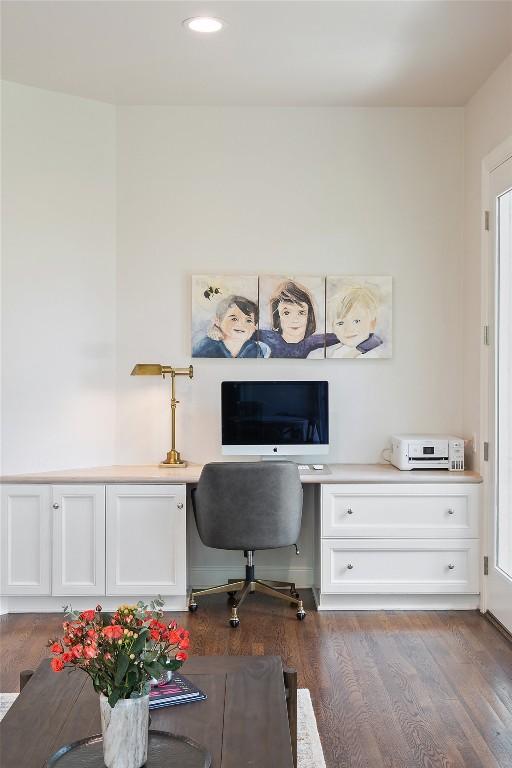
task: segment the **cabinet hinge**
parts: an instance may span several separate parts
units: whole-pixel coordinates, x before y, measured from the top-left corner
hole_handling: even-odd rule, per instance
[[[489,325],[484,325],[483,328],[483,343],[486,347],[490,345],[490,338]]]
[[[489,458],[489,442],[485,441],[483,444],[483,458],[485,462],[488,462]]]
[[[484,227],[485,231],[490,231],[490,211],[485,209],[484,214]]]
[[[484,575],[488,575],[488,556],[484,556],[483,561],[484,559]]]

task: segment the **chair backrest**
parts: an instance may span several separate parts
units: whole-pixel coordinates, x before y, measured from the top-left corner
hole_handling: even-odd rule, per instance
[[[302,509],[302,489],[297,465],[290,461],[260,461],[256,462],[223,462],[206,464],[202,470],[197,489],[193,496],[194,512],[200,538],[205,545],[214,548],[247,550],[268,549],[289,546],[297,542],[300,533]]]

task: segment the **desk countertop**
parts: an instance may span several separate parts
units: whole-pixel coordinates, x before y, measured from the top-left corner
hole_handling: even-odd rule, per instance
[[[154,465],[124,465],[64,470],[6,476],[0,477],[0,482],[15,484],[121,484],[125,483],[150,484],[181,483],[194,484],[198,481],[202,468],[201,464],[189,464],[186,468],[169,469]],[[446,470],[420,470],[402,471],[389,464],[326,464],[324,470],[300,471],[302,483],[458,483],[479,483],[483,480],[478,473],[473,471],[453,472]]]

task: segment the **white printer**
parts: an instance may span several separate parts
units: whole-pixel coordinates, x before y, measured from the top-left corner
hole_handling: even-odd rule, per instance
[[[403,434],[392,436],[391,463],[401,470],[422,469],[447,469],[453,471],[464,471],[464,440],[458,437],[442,435],[425,435]]]

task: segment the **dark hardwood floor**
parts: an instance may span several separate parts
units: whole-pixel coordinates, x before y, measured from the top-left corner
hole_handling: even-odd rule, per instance
[[[512,768],[512,645],[479,612],[313,612],[312,597],[306,595],[306,608],[311,609],[304,623],[296,621],[294,610],[262,595],[248,599],[242,608],[240,629],[230,630],[226,603],[222,595],[204,599],[196,615],[176,614],[176,618],[191,631],[193,654],[276,654],[298,671],[299,685],[310,689],[328,768],[495,768]],[[18,691],[20,669],[35,667],[46,655],[45,640],[58,632],[62,617],[54,614],[7,615],[0,619],[1,664],[0,669],[0,691]]]

